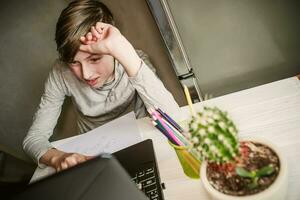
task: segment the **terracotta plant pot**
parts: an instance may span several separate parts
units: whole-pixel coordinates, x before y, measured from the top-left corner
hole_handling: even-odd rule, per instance
[[[286,199],[287,190],[288,182],[288,172],[287,163],[286,159],[282,155],[282,154],[276,146],[268,141],[264,139],[260,138],[244,138],[240,141],[250,141],[259,143],[269,147],[276,153],[279,159],[280,165],[280,169],[277,177],[273,183],[269,187],[262,191],[258,193],[250,195],[242,196],[234,196],[225,194],[215,189],[209,182],[207,178],[207,163],[203,162],[200,169],[200,178],[204,187],[211,197],[212,199],[217,200],[282,200]]]

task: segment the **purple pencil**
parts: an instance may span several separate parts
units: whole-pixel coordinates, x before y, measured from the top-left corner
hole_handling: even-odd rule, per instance
[[[166,119],[169,123],[181,133],[185,132],[184,131],[183,128],[174,121],[167,113],[163,112],[160,108],[156,108],[157,112],[159,112],[162,117]]]

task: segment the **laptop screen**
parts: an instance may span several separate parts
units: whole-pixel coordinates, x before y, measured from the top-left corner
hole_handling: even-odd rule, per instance
[[[101,199],[110,200],[148,200],[145,196],[136,186],[122,167],[117,160],[110,155],[105,154],[98,157],[47,178],[32,184],[24,191],[12,198],[18,200],[32,200],[37,199],[50,200],[78,200],[76,199],[87,200]]]

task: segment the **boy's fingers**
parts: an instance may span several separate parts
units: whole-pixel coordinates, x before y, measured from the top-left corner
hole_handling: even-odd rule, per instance
[[[95,28],[99,34],[101,34],[105,33],[107,29],[108,29],[113,25],[100,23],[99,24],[97,23]]]
[[[100,34],[102,34],[104,29],[104,27],[102,26],[97,26],[96,24],[95,30]]]
[[[90,160],[96,157],[97,156],[85,156],[86,160]]]
[[[90,45],[80,45],[79,50],[86,52],[90,52],[89,51],[90,48],[88,46]]]
[[[94,44],[96,42],[92,40],[93,41],[86,41],[85,44],[86,45]]]
[[[67,164],[67,165],[71,167],[72,166],[74,166],[78,164],[77,159],[73,156],[69,156],[71,157],[67,157],[65,160],[65,161]]]
[[[82,43],[86,43],[86,37],[85,36],[81,36],[80,39],[80,40]]]
[[[81,43],[86,44],[84,45],[95,43],[97,40],[98,39],[94,40],[94,37],[92,40],[88,40],[85,36],[81,36],[80,39]]]
[[[96,28],[96,29],[99,33],[100,34],[100,38],[99,39],[101,40],[105,38],[106,38],[107,34],[108,36],[109,28],[111,27],[107,26],[106,27]]]
[[[60,166],[56,168],[56,172],[60,172],[61,170]]]
[[[112,26],[110,24],[99,22],[98,23],[97,21],[96,26],[97,31],[98,29],[101,30],[101,28],[104,29],[104,27]]]
[[[65,162],[62,162],[60,168],[61,166],[61,170],[64,170],[68,168],[68,166],[67,162],[63,161]]]
[[[91,28],[91,32],[93,36],[95,36],[98,40],[100,38],[100,34],[99,33],[95,28],[93,25]]]
[[[91,52],[92,50],[91,45],[87,44],[88,45],[80,45],[79,50],[86,52]]]
[[[86,39],[89,41],[91,41],[93,36],[91,32],[88,32],[86,35]]]
[[[86,161],[85,156],[84,156],[80,154],[75,154],[74,156],[77,162],[80,163],[85,162]]]

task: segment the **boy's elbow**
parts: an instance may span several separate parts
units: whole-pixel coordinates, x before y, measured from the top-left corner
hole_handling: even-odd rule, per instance
[[[33,144],[35,139],[34,138],[30,133],[30,131],[24,138],[22,144],[23,151],[27,154],[31,154],[28,152],[30,152],[30,148],[31,148]]]
[[[22,147],[25,152],[27,153],[28,147],[28,143],[29,139],[28,134],[24,137],[22,144]]]

